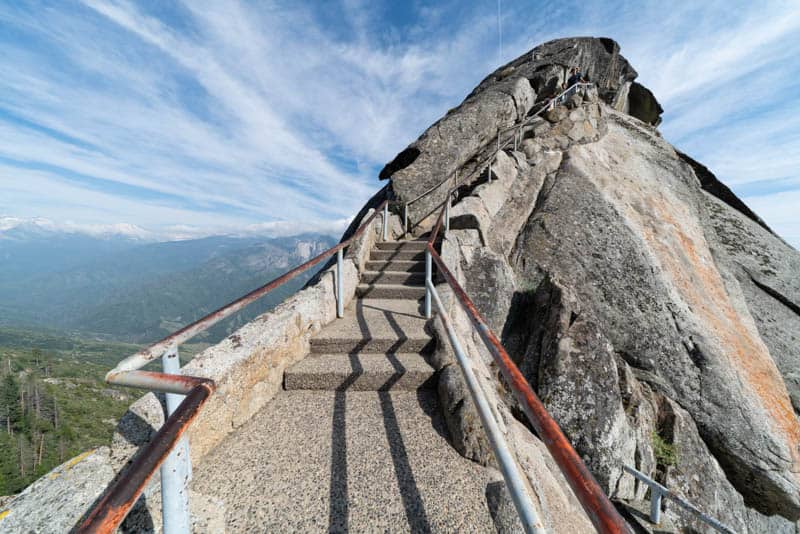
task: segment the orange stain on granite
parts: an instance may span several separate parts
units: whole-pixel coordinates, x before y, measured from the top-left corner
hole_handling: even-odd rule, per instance
[[[702,232],[697,224],[697,236],[691,236],[683,231],[683,226],[695,219],[681,203],[670,203],[662,196],[659,202],[648,202],[655,223],[662,222],[668,230],[662,233],[643,225],[646,240],[685,301],[719,341],[731,361],[733,367],[755,394],[770,417],[773,426],[785,436],[794,459],[794,472],[800,465],[798,447],[800,443],[800,426],[794,413],[785,384],[769,352],[752,324],[745,320],[734,308]],[[670,239],[670,235],[677,236],[677,240]],[[680,225],[676,220],[675,215],[681,220]]]

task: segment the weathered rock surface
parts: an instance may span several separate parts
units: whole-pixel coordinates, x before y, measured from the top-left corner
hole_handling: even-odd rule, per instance
[[[481,154],[481,149],[497,136],[499,131],[524,119],[532,109],[536,100],[555,95],[566,81],[571,66],[577,66],[592,81],[596,83],[602,99],[611,104],[623,97],[620,108],[648,123],[657,124],[660,120],[661,108],[649,90],[637,84],[631,85],[637,74],[625,58],[619,54],[619,46],[612,39],[584,37],[554,40],[537,47],[489,75],[463,102],[424,132],[422,136],[386,165],[379,175],[381,179],[392,178],[392,189],[401,202],[411,201],[443,181],[449,181],[409,206],[409,218],[415,224],[427,218],[444,199],[447,189],[454,185],[454,172]],[[563,133],[564,144],[569,134],[574,141],[583,138],[591,127],[590,121],[576,118]],[[563,108],[557,108],[555,115],[565,113]]]
[[[800,413],[800,255],[782,240],[766,229],[760,221],[710,195],[705,195],[704,199],[715,231],[715,241],[719,244],[718,251],[735,275],[761,335],[784,378],[796,413]]]
[[[110,452],[108,447],[102,447],[82,454],[66,462],[35,482],[21,493],[5,504],[0,512],[0,532],[68,532],[82,516],[85,509],[89,507],[114,477],[115,473],[110,464],[109,458]]]
[[[557,91],[569,66],[577,64],[599,87],[578,94],[519,130],[518,151],[499,153],[492,182],[484,174],[459,189],[441,253],[517,363],[609,495],[624,502],[643,502],[647,489],[621,470],[626,464],[642,470],[739,532],[795,532],[800,508],[800,254],[785,243],[705,167],[669,145],[655,129],[662,111],[651,92],[634,81],[636,74],[611,40],[561,39],[542,45],[488,76],[466,99],[472,107],[491,100],[498,85],[519,76],[529,80],[538,100]],[[458,374],[444,365],[439,386],[445,417],[456,447],[468,457],[485,464],[492,464]],[[388,169],[394,190],[411,199],[437,183],[431,168],[413,162],[400,169]],[[491,135],[480,148],[471,143],[447,169],[463,175],[476,167],[473,160],[491,153]],[[453,312],[474,357],[485,365],[490,380],[497,380],[496,370],[458,311]],[[688,516],[673,504],[665,504],[665,515],[680,530],[705,531],[709,528]],[[514,400],[502,388],[496,401],[501,413],[515,413]],[[422,232],[431,224],[426,213],[417,213]],[[455,122],[462,111],[459,107],[447,116]]]

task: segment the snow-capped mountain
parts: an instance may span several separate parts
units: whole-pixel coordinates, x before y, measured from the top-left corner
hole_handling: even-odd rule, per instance
[[[11,238],[40,237],[55,234],[78,234],[100,239],[107,239],[122,238],[143,241],[153,241],[157,240],[156,234],[131,223],[101,224],[79,224],[71,222],[56,222],[50,219],[37,217],[31,218],[23,218],[8,216],[0,216],[0,238]]]
[[[156,230],[146,229],[132,223],[98,224],[80,224],[69,221],[57,222],[47,218],[37,217],[25,218],[0,215],[0,239],[21,239],[47,237],[57,235],[70,236],[84,236],[97,239],[131,240],[139,242],[156,242],[189,240],[220,236],[239,238],[272,238],[289,237],[304,234],[321,234],[339,238],[352,220],[318,221],[299,222],[295,221],[274,221],[243,225],[239,227],[200,227],[188,225],[167,226]]]

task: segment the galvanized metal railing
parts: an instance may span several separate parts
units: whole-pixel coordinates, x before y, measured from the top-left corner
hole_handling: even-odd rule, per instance
[[[188,440],[182,437],[214,390],[216,385],[210,379],[181,375],[178,354],[179,345],[257,300],[281,285],[333,255],[337,254],[336,289],[337,317],[343,316],[343,251],[362,235],[378,214],[382,213],[382,236],[385,241],[388,235],[388,200],[384,200],[370,217],[366,219],[350,237],[290,271],[125,359],[106,375],[106,381],[111,384],[140,388],[166,393],[168,417],[150,442],[141,449],[132,462],[109,486],[81,523],[75,528],[79,532],[112,532],[121,524],[157,469],[161,467],[162,513],[164,534],[189,533],[188,485],[191,469]],[[160,356],[164,372],[144,371],[140,369]]]
[[[650,515],[650,521],[654,524],[659,525],[661,518],[661,510],[662,498],[670,499],[680,506],[694,515],[699,519],[718,531],[727,534],[736,534],[736,532],[716,519],[706,514],[684,499],[665,487],[643,473],[627,465],[623,465],[623,469],[637,479],[646,484],[650,487],[651,500]]]
[[[559,104],[563,103],[570,97],[580,90],[592,87],[593,83],[578,82],[544,103],[540,107],[537,111],[517,124],[507,128],[498,130],[495,150],[475,167],[471,174],[459,178],[457,170],[449,176],[410,200],[403,202],[403,226],[405,233],[409,232],[409,220],[408,207],[435,191],[448,182],[453,181],[453,185],[450,192],[458,187],[461,183],[470,182],[488,168],[488,180],[491,181],[492,171],[492,165],[499,153],[504,150],[512,143],[516,151],[521,140],[523,129],[530,124],[544,112],[552,109]],[[505,135],[512,131],[516,131],[513,136]],[[505,140],[501,141],[502,136],[506,136]]]
[[[505,443],[483,393],[475,380],[470,364],[452,327],[450,319],[442,304],[433,281],[432,270],[433,262],[437,266],[439,273],[452,290],[458,302],[482,340],[529,421],[555,461],[595,528],[602,533],[630,533],[630,528],[602,490],[584,463],[542,403],[478,310],[435,249],[436,241],[448,211],[449,195],[448,200],[442,208],[426,246],[426,273],[425,314],[428,319],[432,317],[431,303],[435,302],[440,318],[444,324],[487,434],[526,532],[539,534],[543,528],[519,474],[518,468]]]

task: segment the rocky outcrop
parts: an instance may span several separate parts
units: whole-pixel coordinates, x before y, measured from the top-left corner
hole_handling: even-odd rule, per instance
[[[671,147],[655,128],[662,110],[650,91],[633,81],[636,75],[613,42],[596,39],[567,39],[544,44],[487,77],[464,102],[476,109],[499,85],[520,76],[529,80],[538,100],[561,83],[564,69],[576,63],[601,86],[576,97],[523,127],[517,149],[499,153],[490,174],[483,173],[459,189],[441,252],[539,395],[608,494],[621,501],[641,502],[647,490],[622,471],[623,464],[642,470],[740,532],[794,532],[800,515],[800,425],[799,421],[800,255],[778,237],[705,167]],[[452,437],[461,453],[483,463],[492,463],[458,374],[444,370],[439,387]],[[436,184],[432,165],[416,165],[428,149],[424,137],[412,145],[420,151],[417,160],[391,174],[392,188],[403,198],[412,198]],[[491,153],[491,135],[482,147],[477,140],[449,162],[448,171],[464,175],[475,166],[468,159]],[[680,529],[708,530],[672,504],[665,504],[665,514]],[[520,413],[499,380],[499,402],[511,415]],[[420,233],[430,226],[426,213],[419,213]],[[448,145],[470,136],[461,129]],[[444,119],[458,121],[459,107]],[[472,336],[469,326],[462,325],[464,338]],[[496,372],[483,354],[490,375]]]
[[[424,192],[439,185],[444,179],[455,178],[454,172],[469,161],[492,139],[496,138],[500,130],[509,126],[524,118],[533,106],[536,95],[525,77],[513,76],[498,83],[478,98],[468,99],[432,126],[414,143],[402,152],[380,172],[380,177],[384,179],[393,177],[392,186],[397,200],[404,202],[411,201]],[[409,206],[410,219],[415,222],[427,218],[444,199],[447,191],[455,182],[451,181],[435,189],[432,193]]]
[[[409,205],[410,220],[416,224],[425,220],[444,200],[447,190],[455,184],[457,170],[466,169],[482,154],[483,148],[503,130],[524,119],[533,109],[536,101],[551,97],[560,92],[569,75],[569,69],[574,65],[595,84],[602,100],[650,124],[658,124],[662,109],[650,91],[633,81],[637,76],[636,71],[620,53],[618,44],[611,39],[584,37],[550,41],[541,45],[498,69],[481,82],[462,104],[450,111],[384,167],[380,174],[381,179],[392,178],[392,188],[399,202],[409,202],[432,189],[430,193]],[[577,123],[575,135],[579,135],[577,130],[583,126]]]

